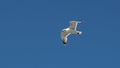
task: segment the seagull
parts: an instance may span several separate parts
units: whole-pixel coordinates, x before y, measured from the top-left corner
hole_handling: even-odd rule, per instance
[[[61,34],[61,39],[64,45],[67,44],[67,37],[71,34],[77,34],[81,35],[82,33],[83,32],[79,31],[76,30],[78,22],[79,23],[81,23],[81,21],[70,21],[70,26],[68,28],[62,29]]]

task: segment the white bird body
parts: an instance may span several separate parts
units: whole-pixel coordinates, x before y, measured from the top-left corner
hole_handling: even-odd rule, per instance
[[[61,39],[64,44],[68,43],[67,42],[67,37],[71,34],[80,34],[81,36],[82,32],[80,31],[78,31],[76,30],[77,26],[78,23],[82,23],[79,21],[72,21],[71,20],[70,25],[69,27],[62,30],[61,35]]]

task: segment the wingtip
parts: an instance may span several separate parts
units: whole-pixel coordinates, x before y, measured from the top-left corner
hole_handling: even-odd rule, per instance
[[[62,43],[65,45],[68,43],[64,42]]]
[[[73,22],[82,23],[82,20],[73,20],[75,21],[70,21],[71,24]]]

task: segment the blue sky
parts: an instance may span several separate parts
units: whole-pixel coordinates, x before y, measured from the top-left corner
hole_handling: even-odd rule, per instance
[[[120,41],[119,43],[120,37],[120,26],[119,28],[120,22],[120,11],[119,7],[120,5],[120,1],[116,0],[98,0],[100,1],[92,0],[58,0],[60,1],[52,0],[1,0],[0,3],[0,68],[120,68],[120,53]],[[82,19],[83,23],[79,24],[77,29],[81,31],[83,31],[83,35],[79,36],[80,35],[70,35],[68,39],[68,43],[66,47],[62,44],[60,37],[60,35],[61,29],[65,28],[69,26],[69,21],[74,20],[79,20]]]

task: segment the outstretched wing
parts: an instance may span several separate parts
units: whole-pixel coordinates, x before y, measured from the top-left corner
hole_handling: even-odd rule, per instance
[[[78,22],[79,23],[81,22],[79,21],[71,21],[70,24],[69,28],[75,30],[76,30]]]
[[[67,37],[71,34],[63,30],[61,33],[61,39],[64,45],[65,44],[67,43]]]

